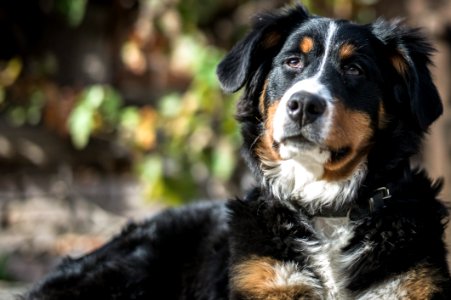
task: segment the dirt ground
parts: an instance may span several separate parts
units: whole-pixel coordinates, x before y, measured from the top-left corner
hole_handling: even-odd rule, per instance
[[[83,178],[73,182],[69,192],[62,182],[54,181],[50,184],[48,178],[29,175],[23,178],[22,193],[18,192],[20,187],[6,184],[6,180],[0,176],[0,231],[0,300],[7,299],[14,299],[14,295],[20,294],[33,282],[40,279],[56,265],[62,257],[69,255],[73,257],[77,257],[98,247],[117,234],[126,223],[135,220],[141,220],[151,216],[162,209],[162,205],[144,201],[139,183],[129,178],[102,177]]]

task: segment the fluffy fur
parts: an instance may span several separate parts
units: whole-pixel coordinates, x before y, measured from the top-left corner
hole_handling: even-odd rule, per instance
[[[437,197],[441,184],[432,182],[424,172],[410,169],[409,158],[418,152],[424,135],[433,121],[442,113],[442,106],[428,68],[432,47],[417,29],[410,29],[397,22],[378,21],[367,25],[312,16],[300,5],[257,17],[250,33],[232,49],[218,66],[218,77],[225,92],[233,92],[245,88],[237,109],[243,140],[242,153],[259,184],[242,199],[210,204],[200,204],[167,211],[145,223],[131,225],[105,246],[79,259],[67,259],[26,295],[26,299],[259,299],[451,299],[451,285],[443,236],[448,213]]]

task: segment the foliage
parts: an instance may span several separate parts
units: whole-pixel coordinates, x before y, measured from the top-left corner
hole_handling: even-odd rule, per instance
[[[182,78],[187,83],[177,86],[170,81],[163,92],[145,104],[132,102],[117,81],[66,86],[59,85],[54,77],[57,70],[64,70],[64,61],[58,67],[55,53],[46,53],[42,55],[14,56],[0,63],[0,112],[15,126],[44,126],[59,133],[64,138],[69,137],[74,147],[80,150],[86,148],[93,138],[107,138],[128,148],[132,154],[133,169],[144,184],[147,198],[177,204],[195,197],[215,195],[211,187],[226,186],[238,169],[237,152],[239,145],[239,136],[233,116],[237,96],[225,95],[220,91],[215,73],[215,67],[225,52],[214,45],[215,37],[229,30],[228,39],[235,39],[242,35],[242,24],[248,24],[251,16],[234,24],[235,20],[248,16],[249,12],[257,9],[257,1],[246,0],[230,3],[225,1],[169,0],[129,0],[115,2],[113,11],[137,9],[129,33],[119,32],[117,38],[122,40],[117,48],[119,63],[136,82],[148,75],[154,70],[168,69],[168,78]],[[65,25],[74,30],[82,24],[87,14],[95,5],[109,11],[110,7],[101,1],[87,0],[57,0],[46,3],[52,6],[44,9],[46,14],[63,17]],[[371,6],[377,0],[335,0],[307,1],[303,3],[318,13],[330,12],[367,21],[371,16]],[[222,30],[225,24],[229,24],[228,30]]]
[[[124,104],[119,93],[110,86],[94,85],[86,87],[80,96],[68,120],[68,127],[74,146],[80,149],[86,147],[91,136],[107,131],[116,132],[118,140],[131,146],[135,154],[135,169],[145,185],[147,198],[163,200],[167,203],[175,204],[197,197],[202,186],[213,181],[225,184],[231,177],[235,168],[239,139],[233,115],[236,96],[225,96],[220,91],[215,73],[216,66],[223,54],[217,49],[205,44],[201,38],[185,35],[178,40],[173,50],[173,55],[182,55],[183,59],[190,62],[188,67],[192,80],[185,92],[169,92],[157,101],[157,107],[150,106],[138,107]]]
[[[202,186],[216,180],[223,184],[229,180],[235,168],[238,144],[239,140],[235,123],[232,117],[235,103],[232,96],[225,96],[220,92],[215,75],[215,68],[221,56],[220,52],[216,49],[206,46],[190,37],[183,37],[178,47],[183,48],[187,59],[192,62],[192,73],[196,74],[187,90],[183,93],[169,93],[158,101],[158,107],[154,109],[149,107],[141,109],[140,116],[136,117],[137,111],[125,110],[123,116],[122,130],[126,131],[134,128],[135,145],[139,146],[142,150],[154,150],[141,156],[136,168],[146,186],[147,196],[151,199],[163,199],[170,203],[179,203],[198,196],[198,190]],[[129,125],[134,122],[138,123],[133,127]],[[160,135],[158,141],[156,135]]]
[[[81,95],[77,103],[73,109],[68,120],[68,127],[74,146],[80,149],[85,147],[89,140],[90,135],[101,129],[110,128],[114,127],[119,119],[121,103],[122,101],[120,96],[116,90],[109,86],[93,85],[86,88]]]
[[[80,25],[83,19],[85,13],[87,2],[89,0],[55,0],[55,7],[58,12],[64,16],[68,24],[73,27]]]

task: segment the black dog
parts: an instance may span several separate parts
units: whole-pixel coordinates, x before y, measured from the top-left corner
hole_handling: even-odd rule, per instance
[[[442,112],[442,105],[428,69],[431,47],[421,33],[395,22],[378,21],[368,25],[358,25],[351,22],[310,16],[300,5],[257,17],[252,32],[233,48],[218,67],[218,76],[225,91],[234,92],[244,87],[244,95],[238,104],[237,117],[241,125],[244,144],[242,152],[260,185],[243,199],[226,203],[202,204],[167,211],[144,223],[129,226],[124,232],[100,249],[79,259],[67,259],[27,295],[28,299],[344,299],[451,299],[451,288],[443,236],[447,211],[437,198],[441,184],[431,182],[424,172],[411,170],[408,158],[418,152],[423,137],[429,126]]]

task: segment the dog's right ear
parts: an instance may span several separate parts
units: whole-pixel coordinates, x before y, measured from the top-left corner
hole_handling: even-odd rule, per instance
[[[411,114],[421,130],[427,130],[430,125],[442,114],[443,110],[441,99],[432,79],[431,73],[428,67],[431,63],[431,55],[435,50],[424,35],[417,29],[412,29],[405,26],[398,20],[388,22],[381,19],[371,25],[373,34],[383,43],[394,67],[403,80],[402,84],[396,86],[395,92],[399,102],[404,102],[409,104]]]
[[[217,69],[217,75],[224,91],[229,92],[235,92],[242,88],[251,77],[260,64],[266,59],[274,57],[280,49],[283,43],[293,28],[306,20],[309,16],[307,11],[302,5],[296,5],[294,8],[282,9],[279,13],[259,15],[254,22],[252,30],[246,37],[236,44],[221,62]]]

